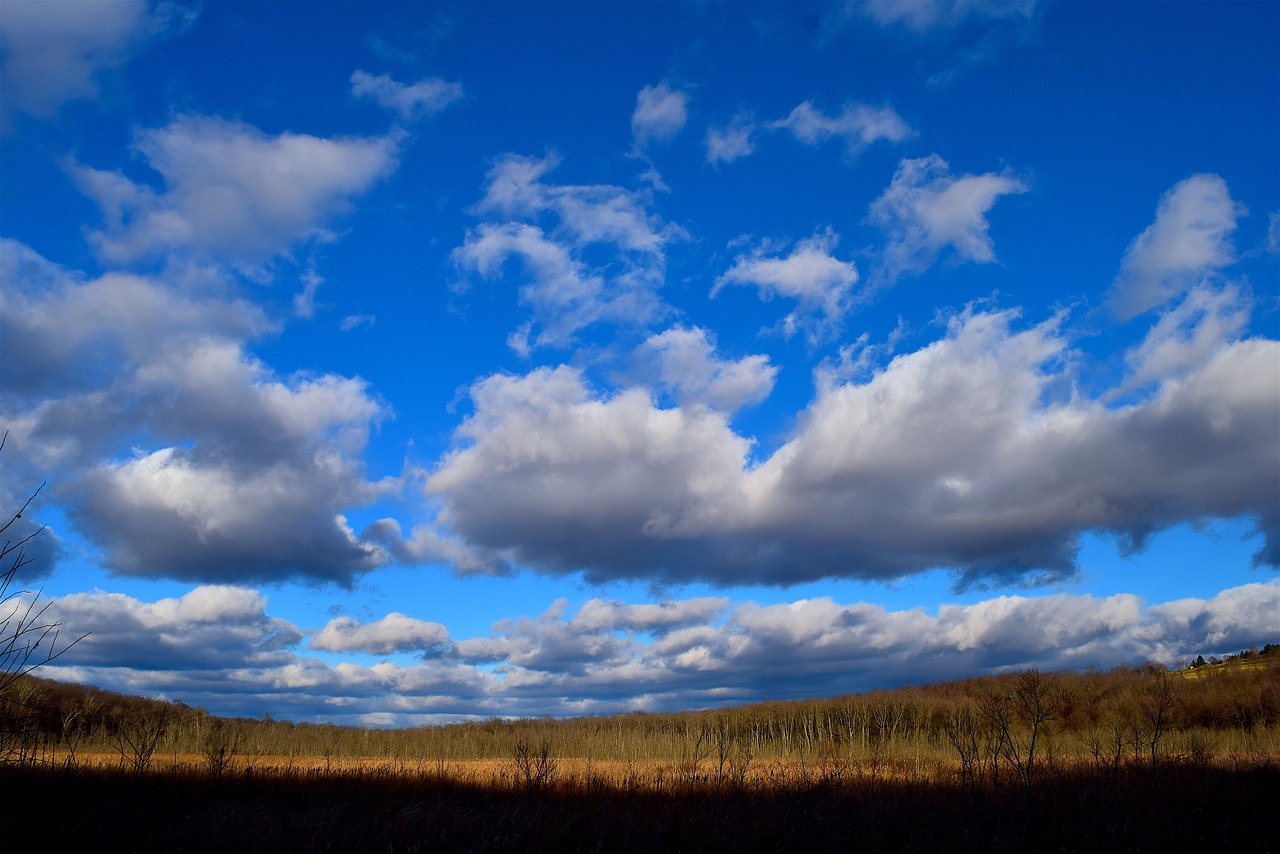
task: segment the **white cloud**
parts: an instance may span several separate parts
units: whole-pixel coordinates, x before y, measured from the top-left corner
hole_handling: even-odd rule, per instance
[[[637,350],[637,360],[655,374],[659,383],[671,391],[681,406],[701,404],[709,405],[730,413],[746,406],[762,402],[772,390],[778,370],[765,355],[747,356],[735,362],[716,358],[714,341],[705,329],[678,326],[650,337]]]
[[[120,0],[116,2],[39,2],[35,0],[6,0],[0,22],[0,87],[5,95],[0,101],[0,126],[7,127],[15,113],[22,112],[40,118],[50,118],[66,101],[97,96],[99,90],[97,79],[99,73],[122,65],[134,49],[174,24],[175,16],[194,14],[169,4],[153,7],[142,0]]]
[[[268,666],[284,663],[290,657],[283,651],[302,640],[302,632],[289,622],[266,615],[267,598],[255,590],[223,586],[200,586],[178,598],[165,598],[149,604],[126,595],[101,592],[72,594],[48,601],[50,618],[61,623],[70,635],[89,635],[75,647],[71,659],[80,667],[98,666],[153,671],[197,671],[244,666]]]
[[[1236,260],[1230,236],[1235,229],[1237,219],[1246,211],[1232,199],[1225,181],[1216,175],[1200,174],[1180,181],[1163,196],[1158,206],[1155,221],[1132,241],[1126,252],[1110,298],[1110,308],[1121,318],[1128,319],[1165,303],[1184,292],[1198,280]]]
[[[308,646],[312,649],[334,652],[362,652],[379,655],[405,651],[426,651],[450,642],[447,628],[437,623],[415,619],[398,612],[393,612],[378,620],[362,624],[349,617],[340,617],[330,621],[322,630],[311,636]]]
[[[763,299],[778,296],[796,300],[799,306],[780,322],[779,329],[788,338],[798,330],[804,330],[812,343],[820,343],[836,332],[851,303],[853,287],[859,278],[854,263],[839,260],[832,255],[839,238],[832,230],[828,229],[798,242],[787,257],[767,257],[773,248],[768,242],[736,258],[733,266],[718,278],[711,292],[712,298],[727,284],[754,285]]]
[[[372,719],[403,726],[495,715],[522,716],[681,710],[732,702],[811,697],[816,683],[829,695],[1032,667],[1047,669],[1098,667],[1157,660],[1177,666],[1199,655],[1231,652],[1272,638],[1280,596],[1280,581],[1229,588],[1210,598],[1146,604],[1131,594],[1002,596],[966,605],[942,605],[935,616],[919,610],[891,611],[869,603],[842,604],[825,597],[764,606],[714,597],[632,604],[592,598],[571,614],[561,599],[539,616],[501,620],[489,636],[450,641],[447,627],[396,613],[365,624],[344,617],[311,636],[310,648],[385,654],[401,650],[430,650],[420,663],[328,664],[293,652],[303,635],[293,624],[267,616],[265,597],[243,588],[197,588],[181,598],[148,603],[118,594],[77,594],[52,600],[51,615],[91,636],[45,673],[134,693],[159,694],[228,714],[261,714],[261,702],[286,717],[356,723]]]
[[[361,328],[368,328],[374,326],[376,322],[376,316],[367,314],[358,314],[343,317],[339,323],[339,327],[341,331],[346,332]]]
[[[1209,363],[1224,344],[1238,340],[1248,323],[1251,305],[1236,285],[1229,285],[1220,290],[1200,285],[1190,291],[1183,300],[1160,314],[1140,344],[1125,355],[1129,370],[1128,378],[1113,392],[1116,397],[1161,380],[1182,376]]]
[[[808,100],[799,105],[784,119],[772,123],[771,128],[789,130],[798,141],[812,145],[834,138],[844,139],[848,155],[853,156],[878,141],[900,142],[914,136],[914,131],[891,107],[878,108],[856,103],[848,103],[837,116],[829,116],[814,108]]]
[[[0,268],[7,285],[0,315],[0,355],[4,357],[0,418],[13,433],[6,465],[50,478],[66,515],[101,546],[109,567],[127,574],[209,580],[302,576],[349,582],[353,574],[378,566],[387,556],[379,546],[357,540],[340,516],[343,508],[368,503],[387,488],[365,481],[361,460],[371,429],[390,414],[362,381],[334,375],[276,376],[266,365],[246,353],[243,342],[273,328],[260,309],[228,296],[217,281],[182,282],[112,273],[90,280],[64,271],[12,240],[0,243]],[[136,446],[132,458],[117,457],[122,443]]]
[[[1171,525],[1213,518],[1255,517],[1267,537],[1259,562],[1277,563],[1280,520],[1273,489],[1280,476],[1280,343],[1256,338],[1226,343],[1210,355],[1166,363],[1169,370],[1142,401],[1114,409],[1075,394],[1064,401],[1055,389],[1069,389],[1074,355],[1058,330],[1059,318],[1016,332],[1013,312],[968,312],[951,319],[945,338],[895,359],[863,381],[829,381],[802,415],[790,440],[761,463],[749,464],[750,441],[732,431],[721,414],[699,407],[660,409],[640,390],[600,396],[573,369],[537,370],[525,377],[492,377],[474,386],[475,414],[457,431],[457,446],[428,479],[428,490],[442,501],[440,528],[470,549],[521,566],[556,572],[585,571],[591,580],[623,577],[723,583],[791,583],[828,577],[889,579],[936,567],[951,567],[962,585],[1052,581],[1074,572],[1078,536],[1085,531],[1111,531],[1138,548],[1146,536]]]
[[[580,631],[654,631],[662,635],[678,627],[702,624],[712,621],[723,615],[730,603],[726,597],[701,597],[687,600],[670,600],[652,604],[627,604],[595,598],[584,603],[570,621],[570,626]]]
[[[453,251],[452,259],[461,269],[496,278],[503,274],[505,261],[515,256],[524,264],[519,291],[522,302],[532,310],[532,318],[510,335],[509,343],[516,352],[527,356],[534,348],[571,346],[578,331],[601,322],[643,326],[661,319],[669,310],[656,293],[665,279],[665,245],[684,235],[648,212],[643,194],[610,185],[563,185],[544,182],[542,178],[560,162],[553,155],[542,159],[509,156],[500,158],[488,174],[485,195],[475,210],[499,217],[468,231],[464,244]],[[582,259],[589,248],[595,258],[604,250],[605,263],[589,263]]]
[[[107,226],[88,235],[101,258],[122,264],[172,252],[190,252],[201,258],[254,264],[284,253],[297,241],[333,239],[326,224],[395,165],[397,138],[323,138],[287,132],[272,137],[242,123],[197,116],[180,116],[166,127],[138,130],[133,148],[165,180],[162,192],[134,182],[120,172],[105,172],[74,163],[68,168],[82,191],[101,207]]]
[[[637,146],[642,148],[652,142],[659,142],[671,140],[686,125],[688,97],[686,93],[671,88],[668,83],[663,82],[653,86],[645,86],[637,95],[636,106],[631,118],[632,135]]]
[[[722,505],[731,504],[750,443],[732,433],[723,414],[706,408],[660,410],[653,407],[647,392],[635,389],[602,399],[594,396],[576,369],[539,369],[523,377],[492,376],[476,384],[470,392],[476,409],[456,433],[467,445],[449,453],[427,481],[428,491],[446,500],[438,521],[474,547],[525,565],[549,565],[560,571],[587,570],[590,575],[611,576],[621,563],[633,574],[676,572],[668,561],[694,562],[679,545],[680,531],[704,529]],[[668,542],[677,547],[668,555],[663,548]]]
[[[404,84],[394,80],[388,75],[373,75],[358,69],[350,77],[352,92],[355,97],[367,98],[394,112],[404,121],[413,121],[440,112],[463,97],[463,88],[460,83],[447,81],[439,78],[429,78],[410,84]]]
[[[935,154],[925,158],[904,160],[897,169],[889,187],[870,207],[870,221],[886,232],[887,244],[884,250],[884,273],[891,282],[905,275],[918,275],[936,262],[943,251],[949,248],[958,260],[989,264],[996,260],[986,215],[1001,196],[1028,192],[1029,186],[1008,174],[956,175],[950,173],[948,164]]]
[[[713,165],[730,162],[751,155],[756,149],[752,138],[758,129],[754,121],[749,115],[739,114],[729,124],[721,128],[708,128],[704,141],[706,152],[706,162]]]
[[[56,396],[70,388],[84,390],[103,379],[104,366],[120,363],[130,370],[159,357],[174,337],[255,337],[275,328],[264,312],[250,303],[215,293],[201,293],[199,288],[169,287],[149,278],[112,272],[95,279],[86,279],[54,265],[21,243],[0,237],[0,278],[6,284],[0,296],[0,360],[4,364],[3,383],[11,404],[26,394]]]
[[[1030,20],[1034,14],[1038,0],[908,0],[856,0],[845,4],[844,17],[859,13],[885,26],[900,26],[917,34],[956,27],[970,17],[1013,20]]]

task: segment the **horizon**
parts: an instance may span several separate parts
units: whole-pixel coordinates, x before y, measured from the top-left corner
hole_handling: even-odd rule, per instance
[[[45,524],[18,585],[39,592],[66,633],[90,637],[37,675],[189,703],[219,715],[407,727],[467,718],[605,715],[826,697],[1007,672],[1186,662],[1280,641],[1280,41],[1280,6],[1273,3],[894,2],[713,4],[43,4],[11,0],[0,7],[0,430],[7,430],[0,507],[15,509],[46,480],[18,535]]]

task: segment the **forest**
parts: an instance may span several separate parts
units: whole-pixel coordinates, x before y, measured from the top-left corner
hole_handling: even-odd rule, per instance
[[[0,821],[22,830],[16,850],[125,845],[134,850],[541,850],[545,851],[756,850],[1179,850],[1272,851],[1280,837],[1275,800],[1280,788],[1280,645],[1272,644],[1177,670],[1153,663],[1098,672],[1020,672],[849,696],[664,714],[638,712],[608,717],[474,721],[409,729],[374,729],[282,721],[221,718],[179,703],[136,697],[24,675],[10,681],[0,696]]]

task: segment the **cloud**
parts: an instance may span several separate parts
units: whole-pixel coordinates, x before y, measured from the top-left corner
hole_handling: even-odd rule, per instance
[[[1239,339],[1248,324],[1251,305],[1236,285],[1229,285],[1219,290],[1203,285],[1190,291],[1182,301],[1161,314],[1140,343],[1125,355],[1129,370],[1126,381],[1116,388],[1113,396],[1117,397],[1163,379],[1182,376],[1209,363],[1224,344]]]
[[[847,19],[855,15],[865,16],[879,24],[890,27],[901,27],[916,34],[954,28],[970,18],[982,18],[999,20],[1026,21],[1033,17],[1038,0],[912,0],[906,3],[895,0],[861,0],[845,3],[840,17]]]
[[[708,128],[704,140],[706,151],[706,162],[713,165],[730,162],[751,155],[756,149],[752,138],[759,128],[748,114],[739,114],[727,125],[721,128]]]
[[[950,173],[948,164],[936,154],[925,158],[903,160],[897,169],[888,188],[870,207],[870,221],[882,229],[887,237],[883,263],[884,274],[891,282],[905,275],[918,275],[934,264],[945,250],[950,249],[956,260],[990,264],[996,260],[986,215],[1002,195],[1026,193],[1030,187],[1008,174],[956,175]]]
[[[84,392],[109,381],[114,365],[134,369],[160,356],[173,338],[211,336],[218,338],[258,337],[275,327],[260,307],[191,286],[168,287],[150,278],[112,272],[91,280],[51,263],[18,241],[0,237],[0,276],[6,284],[0,299],[0,373],[9,402],[44,396],[55,398],[73,390]]]
[[[410,618],[396,611],[374,622],[362,624],[349,617],[336,618],[312,636],[308,644],[309,648],[333,652],[362,652],[379,655],[405,651],[425,651],[449,642],[449,631],[441,624]]]
[[[101,592],[71,594],[49,601],[49,617],[61,623],[65,634],[89,636],[75,646],[71,659],[79,667],[127,668],[145,671],[206,671],[242,666],[270,666],[290,660],[285,650],[301,641],[304,634],[289,622],[266,615],[267,598],[255,590],[226,586],[200,586],[178,598],[165,598],[149,604],[126,595]]]
[[[355,97],[371,99],[381,106],[394,112],[403,121],[414,121],[440,112],[463,97],[463,89],[461,83],[445,81],[439,78],[429,78],[410,84],[403,84],[394,80],[388,75],[373,75],[358,69],[350,77],[352,93]]]
[[[852,290],[858,279],[858,273],[852,262],[841,261],[832,254],[839,238],[832,230],[828,229],[798,242],[787,257],[767,257],[773,248],[768,242],[736,258],[734,265],[717,279],[711,293],[712,298],[727,284],[754,285],[763,300],[778,296],[796,300],[799,306],[780,321],[779,329],[786,338],[803,329],[812,344],[820,343],[836,332],[851,303]]]
[[[767,398],[774,385],[778,369],[763,355],[748,356],[736,361],[719,360],[715,356],[715,345],[712,336],[704,329],[678,326],[648,338],[637,351],[636,356],[643,373],[648,372],[655,376],[659,384],[669,390],[681,406],[704,404],[731,413],[745,406],[757,404]]]
[[[347,332],[360,328],[366,328],[374,326],[376,322],[376,316],[367,314],[359,314],[343,317],[339,323],[340,331]]]
[[[788,129],[798,141],[810,145],[815,145],[833,138],[842,138],[851,157],[878,141],[900,142],[913,136],[914,132],[892,108],[886,107],[877,108],[862,104],[848,103],[838,115],[828,116],[813,107],[808,100],[799,105],[784,119],[772,123],[772,129]]]
[[[145,2],[37,2],[33,0],[8,0],[0,23],[0,87],[6,93],[0,104],[0,127],[8,128],[14,114],[21,112],[42,119],[52,117],[63,104],[76,99],[95,97],[99,91],[97,79],[99,73],[122,65],[136,48],[175,24],[179,27],[195,13],[168,3],[152,6]]]
[[[198,116],[180,116],[165,127],[139,130],[133,148],[163,179],[163,191],[133,181],[120,172],[108,172],[73,163],[67,168],[81,190],[99,205],[106,220],[105,228],[89,233],[90,242],[103,260],[124,264],[172,252],[191,253],[202,260],[227,260],[244,264],[262,263],[287,252],[291,244],[305,240],[328,241],[334,236],[325,225],[395,165],[397,138],[323,138],[286,132],[273,137],[243,123]]]
[[[579,331],[599,323],[643,326],[661,319],[670,311],[657,294],[665,278],[665,246],[684,235],[648,212],[644,195],[611,185],[562,185],[543,182],[544,175],[559,165],[556,157],[538,159],[508,156],[500,158],[488,174],[485,194],[475,211],[493,218],[468,231],[464,244],[453,251],[451,258],[460,269],[493,278],[502,277],[507,259],[516,258],[521,262],[520,302],[531,309],[531,318],[511,335],[508,342],[517,353],[527,356],[535,347],[570,347]],[[603,263],[585,261],[589,249],[591,257],[605,259]]]
[[[1246,214],[1244,208],[1233,201],[1225,181],[1216,175],[1200,174],[1180,181],[1161,198],[1154,222],[1129,244],[1109,299],[1109,306],[1115,315],[1125,320],[1162,305],[1185,291],[1197,281],[1234,261],[1235,256],[1230,237],[1236,226],[1237,218]]]
[[[1157,660],[1177,667],[1199,654],[1227,653],[1271,639],[1280,598],[1280,581],[1224,589],[1212,598],[1146,603],[1131,594],[1000,596],[966,605],[942,605],[934,616],[921,610],[893,611],[865,602],[842,604],[827,597],[764,605],[712,597],[642,603],[590,599],[572,613],[561,599],[539,616],[499,620],[489,636],[451,641],[447,627],[396,613],[365,624],[346,617],[311,635],[310,648],[383,654],[429,648],[433,654],[416,663],[330,664],[293,652],[304,636],[296,626],[267,614],[265,597],[244,588],[200,587],[177,599],[147,603],[119,594],[77,594],[52,600],[51,614],[76,632],[91,631],[90,637],[44,672],[56,678],[86,681],[112,689],[183,699],[221,714],[260,715],[262,703],[289,718],[408,726],[470,718],[682,710],[738,702],[811,697],[816,683],[827,696],[1034,667],[1044,670],[1097,667]]]
[[[632,134],[637,147],[642,148],[651,143],[667,141],[675,137],[686,124],[687,116],[688,94],[671,88],[665,81],[654,86],[645,86],[637,95],[636,106],[631,118]]]
[[[1110,531],[1137,549],[1151,533],[1182,522],[1247,516],[1258,519],[1267,541],[1257,560],[1277,564],[1280,519],[1273,488],[1280,476],[1280,343],[1264,339],[1227,340],[1213,354],[1172,364],[1144,399],[1115,409],[1074,394],[1064,401],[1075,357],[1059,330],[1061,317],[1015,332],[1015,313],[968,311],[951,319],[945,337],[893,361],[864,380],[829,381],[799,418],[794,434],[765,460],[750,463],[751,440],[735,433],[720,413],[697,407],[658,408],[642,389],[600,395],[573,368],[539,369],[523,377],[493,376],[472,387],[475,412],[456,432],[455,445],[427,480],[428,492],[443,502],[437,525],[473,552],[546,572],[585,572],[587,579],[639,578],[678,582],[789,584],[829,577],[891,579],[937,567],[952,568],[961,586],[1052,582],[1074,573],[1078,536],[1085,531]]]
[[[357,540],[340,516],[344,508],[372,502],[386,488],[365,481],[361,457],[371,430],[390,413],[361,380],[327,374],[280,377],[245,351],[243,341],[273,328],[260,309],[228,296],[218,282],[185,282],[112,273],[91,280],[60,269],[19,243],[0,243],[0,266],[7,283],[0,320],[2,357],[0,417],[12,432],[6,462],[16,472],[39,472],[54,484],[51,496],[82,531],[95,538],[112,570],[132,575],[223,581],[292,576],[349,582],[354,574],[378,566],[386,556],[378,546]],[[118,448],[131,445],[135,453],[120,459]]]
[[[437,522],[474,548],[515,563],[566,572],[584,569],[593,577],[660,575],[674,570],[673,561],[698,563],[675,539],[681,530],[705,528],[721,506],[732,502],[750,444],[730,430],[723,414],[703,408],[661,410],[654,407],[647,392],[635,388],[607,398],[596,397],[575,368],[538,369],[523,377],[491,376],[470,389],[475,411],[456,432],[461,447],[449,453],[427,480],[427,490],[446,502]]]

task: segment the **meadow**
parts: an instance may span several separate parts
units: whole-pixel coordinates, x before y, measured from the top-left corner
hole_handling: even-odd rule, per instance
[[[971,850],[975,851],[1158,850],[1274,851],[1280,836],[1280,648],[1271,646],[1191,669],[1172,671],[1155,664],[1101,672],[1017,673],[829,699],[769,703],[695,712],[567,719],[491,720],[412,729],[366,729],[268,720],[224,719],[187,706],[25,677],[4,693],[0,813],[10,850],[129,850],[658,851]]]

